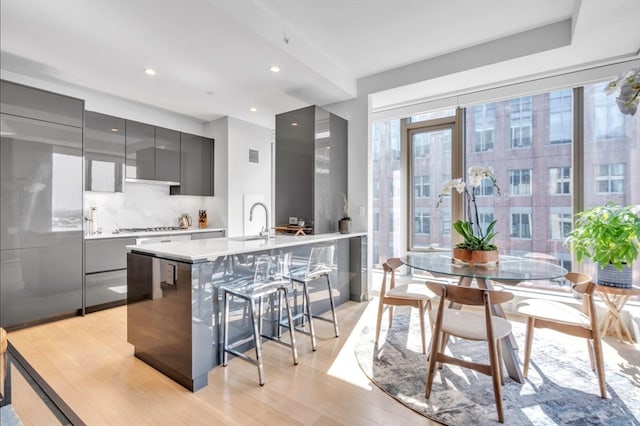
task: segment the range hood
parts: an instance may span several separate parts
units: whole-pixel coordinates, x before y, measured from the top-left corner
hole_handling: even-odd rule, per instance
[[[137,183],[152,184],[166,186],[180,186],[180,182],[170,181],[153,180],[149,179],[127,178],[125,178],[125,182],[132,183]]]

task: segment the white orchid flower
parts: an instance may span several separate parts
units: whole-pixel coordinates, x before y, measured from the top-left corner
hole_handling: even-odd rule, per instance
[[[452,189],[455,188],[460,194],[464,189],[464,183],[461,178],[457,178],[449,181],[444,184],[442,190],[442,194],[446,195],[450,194]]]
[[[609,94],[618,93],[616,100],[618,107],[623,114],[634,115],[638,108],[638,105],[640,101],[640,68],[635,68],[621,74],[616,80],[612,80],[604,89],[605,94]]]

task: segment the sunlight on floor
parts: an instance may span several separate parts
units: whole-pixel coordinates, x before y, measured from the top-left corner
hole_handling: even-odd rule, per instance
[[[372,384],[363,372],[357,362],[354,352],[356,343],[360,335],[362,328],[368,325],[375,326],[375,322],[377,305],[373,300],[363,312],[335,359],[327,371],[328,375],[367,390],[371,390]]]

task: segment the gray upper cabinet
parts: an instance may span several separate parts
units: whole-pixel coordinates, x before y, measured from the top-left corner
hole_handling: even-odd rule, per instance
[[[85,158],[85,190],[92,191],[115,192],[124,192],[125,142],[125,119],[89,111],[85,111],[84,121],[85,125],[83,134]]]
[[[214,140],[191,134],[181,133],[181,146],[180,157],[181,163],[180,186],[172,186],[170,193],[173,195],[183,195],[214,196]]]
[[[154,126],[129,120],[126,120],[126,178],[149,180],[155,180],[155,130]]]
[[[155,127],[155,179],[163,181],[180,182],[180,132],[160,127]]]
[[[275,200],[275,216],[276,224],[287,224],[289,217],[303,218],[309,221],[315,234],[337,232],[338,221],[342,216],[342,193],[347,194],[347,134],[348,124],[346,120],[319,107],[311,106],[305,108],[276,115]]]
[[[2,80],[4,81],[0,81],[1,102],[0,109],[3,113],[18,116],[24,117],[76,127],[82,127],[83,106],[83,102],[76,99]]]
[[[129,120],[126,120],[126,179],[165,181],[178,183],[180,179],[180,132]]]

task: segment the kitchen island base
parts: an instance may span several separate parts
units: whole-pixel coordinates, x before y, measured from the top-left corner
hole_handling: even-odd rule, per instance
[[[318,245],[335,244],[336,254],[331,274],[335,303],[340,304],[350,300],[363,300],[362,294],[366,292],[366,253],[366,234],[342,236],[332,234],[328,236],[277,237],[274,242],[252,242],[239,249],[219,249],[217,255],[209,254],[206,259],[189,260],[180,255],[180,249],[198,243],[205,247],[209,240],[178,242],[175,254],[168,253],[168,242],[159,250],[153,250],[164,244],[129,247],[132,251],[127,254],[127,326],[128,340],[135,348],[135,356],[187,388],[194,392],[208,384],[207,375],[210,370],[221,363],[223,303],[221,285],[254,278],[252,264],[259,255],[291,252],[294,264],[303,264],[307,261],[311,248]],[[231,305],[229,330],[230,342],[245,338],[248,331],[243,304]],[[313,313],[327,312],[330,308],[326,285],[320,281],[310,283]],[[293,309],[301,309],[302,293],[299,293],[299,304],[294,303]],[[253,345],[249,341],[241,350],[249,350]],[[216,244],[221,245],[227,239],[217,239]],[[230,241],[229,248],[235,244]]]

